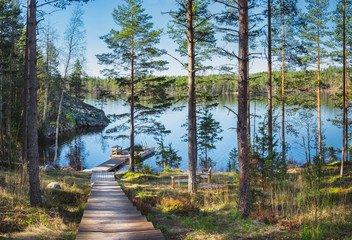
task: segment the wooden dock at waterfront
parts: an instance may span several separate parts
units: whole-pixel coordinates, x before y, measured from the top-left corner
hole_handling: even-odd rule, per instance
[[[125,149],[124,149],[122,153],[118,155],[114,155],[114,157],[95,167],[91,169],[87,169],[83,171],[88,172],[102,172],[106,171],[108,172],[112,171],[116,171],[123,167],[128,161],[129,159],[129,151]],[[153,147],[143,147],[143,150],[139,153],[142,158],[144,159],[149,157],[154,154],[155,148]]]

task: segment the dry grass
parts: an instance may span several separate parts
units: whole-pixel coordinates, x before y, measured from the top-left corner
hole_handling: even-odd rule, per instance
[[[252,185],[254,200],[253,205],[254,209],[250,219],[242,219],[237,210],[238,192],[238,179],[236,173],[215,173],[212,179],[211,188],[206,184],[199,188],[197,196],[191,196],[187,190],[187,183],[177,183],[176,188],[172,190],[170,177],[174,173],[166,173],[145,175],[141,173],[121,173],[117,174],[120,183],[129,197],[149,219],[153,221],[154,225],[162,230],[167,239],[282,239],[352,239],[352,165],[346,165],[346,175],[342,178],[338,177],[338,165],[325,165],[322,171],[322,177],[319,183],[319,188],[315,185],[308,181],[307,174],[308,169],[292,169],[285,180],[275,182],[264,187],[254,181]]]
[[[82,216],[84,207],[90,192],[90,185],[89,183],[90,175],[71,171],[58,171],[52,174],[46,173],[40,173],[40,178],[42,193],[46,200],[41,207],[31,207],[29,201],[29,191],[28,184],[23,185],[20,181],[21,177],[21,169],[17,169],[9,171],[0,170],[1,177],[0,182],[0,237],[15,239],[73,239],[78,229],[78,225]],[[47,184],[51,182],[57,182],[61,185],[61,189],[46,189]]]

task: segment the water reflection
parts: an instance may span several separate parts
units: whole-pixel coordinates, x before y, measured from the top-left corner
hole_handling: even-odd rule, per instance
[[[61,136],[59,140],[58,165],[63,166],[72,165],[79,168],[80,164],[77,159],[83,158],[83,167],[88,168],[94,167],[107,160],[111,152],[111,147],[115,145],[122,145],[124,148],[129,147],[129,139],[117,139],[105,138],[112,135],[107,134],[106,130],[119,124],[122,122],[111,122],[107,128],[103,129],[98,129],[80,130]],[[315,108],[309,110],[310,117],[306,116],[301,111],[289,111],[290,107],[287,107],[286,119],[287,131],[286,139],[290,148],[287,156],[300,163],[304,163],[308,159],[316,155],[314,133],[317,121],[316,114]],[[224,131],[221,135],[223,140],[216,143],[216,149],[209,154],[212,159],[216,162],[215,171],[226,171],[230,156],[230,152],[237,144],[236,128],[237,124],[236,116],[225,107],[227,107],[237,112],[237,95],[221,95],[218,100],[219,105],[212,110],[215,120],[220,122],[221,127]],[[187,143],[181,140],[182,136],[186,134],[186,129],[180,126],[187,120],[187,108],[184,108],[180,111],[172,111],[172,109],[167,110],[158,120],[164,124],[167,129],[171,130],[171,134],[165,138],[165,144],[171,143],[173,148],[178,152],[182,159],[180,166],[181,170],[187,170],[188,166],[188,162]],[[333,106],[335,101],[327,94],[323,94],[322,99],[322,124],[323,134],[327,138],[324,142],[325,146],[332,146],[335,148],[340,148],[342,136],[342,131],[327,120],[336,116],[343,111]],[[266,96],[260,95],[251,99],[251,140],[258,130],[260,122],[264,121],[267,110],[267,103]],[[108,100],[104,110],[106,114],[118,114],[128,112],[129,107],[123,104],[122,100]],[[41,153],[42,161],[51,161],[54,155],[54,140],[41,141]],[[280,132],[281,120],[281,110],[279,106],[273,112],[276,139],[279,143],[281,140]],[[138,135],[136,138],[136,144],[157,147],[157,143],[152,136],[144,135]],[[155,156],[146,160],[145,163],[157,169]],[[96,103],[95,98],[89,97],[85,100],[88,104],[95,105]],[[73,162],[71,159],[72,152],[79,156]],[[181,107],[186,103],[177,103],[172,107]],[[74,146],[81,148],[76,150]]]

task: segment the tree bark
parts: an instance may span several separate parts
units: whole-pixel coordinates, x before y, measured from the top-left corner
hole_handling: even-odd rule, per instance
[[[46,61],[47,59],[46,68],[46,82],[45,95],[45,99],[43,113],[43,123],[45,124],[46,119],[47,105],[48,101],[49,87],[49,60],[49,52],[50,44],[49,46],[50,36],[50,28],[48,24],[48,26],[46,40]]]
[[[283,9],[282,16],[282,73],[281,71],[282,83],[281,89],[282,91],[282,147],[283,161],[286,161],[286,156],[285,151],[286,153],[285,138],[285,14]]]
[[[130,149],[129,166],[129,170],[133,172],[135,171],[134,164],[134,154],[135,150],[134,135],[134,36],[132,33],[131,38],[131,78],[130,89],[131,93],[130,98],[130,143]]]
[[[345,8],[346,0],[343,0],[343,138],[342,155],[340,171],[340,176],[342,177],[343,176],[344,166],[344,162],[347,157],[348,138],[347,131],[348,122],[347,115],[347,66],[346,59],[347,61],[346,48],[346,12]]]
[[[197,192],[196,174],[197,168],[197,149],[196,128],[197,130],[196,121],[196,105],[195,82],[195,53],[194,30],[194,23],[193,4],[193,0],[187,0],[187,10],[188,32],[188,154],[189,168],[188,191],[195,195]]]
[[[41,205],[41,196],[39,176],[39,164],[38,139],[37,116],[37,67],[36,44],[36,32],[37,28],[36,15],[36,0],[28,0],[28,10],[29,12],[27,21],[28,27],[28,65],[29,95],[28,128],[28,136],[29,148],[28,152],[29,166],[30,196],[30,202],[32,206]]]
[[[249,61],[247,64],[247,132],[249,144],[251,144],[251,140],[252,140],[251,136],[251,132],[250,117],[250,94],[249,77]],[[248,57],[249,55],[249,48],[248,46],[247,55]]]
[[[273,148],[272,143],[272,45],[271,26],[271,0],[268,0],[268,84],[267,88],[268,94],[268,126],[269,146],[269,153],[272,153]]]
[[[319,160],[321,164],[323,162],[322,149],[322,142],[321,123],[321,91],[320,72],[320,38],[319,15],[318,13],[318,17],[317,36],[317,74],[318,88],[317,93],[318,121],[318,142],[319,156]],[[319,10],[319,5],[318,8]]]
[[[13,57],[15,45],[14,34],[15,28],[14,24],[15,24],[13,16],[12,15],[11,22],[11,44],[9,60],[9,78],[8,85],[9,83],[8,90],[8,96],[7,117],[7,126],[8,146],[8,162],[10,163],[12,155],[12,127],[11,129],[12,123],[11,124],[12,118],[11,119],[12,112],[12,91],[13,71]]]
[[[24,80],[23,101],[23,122],[22,141],[22,177],[21,182],[24,186],[27,180],[27,173],[28,151],[28,94],[28,62],[28,24],[26,27],[26,38],[25,42],[26,46],[25,45],[24,68],[25,73],[24,76]],[[29,11],[27,11],[27,21],[28,19]]]
[[[249,145],[247,131],[247,102],[248,98],[247,94],[248,74],[247,72],[248,58],[248,0],[239,0],[238,4],[239,10],[239,56],[238,63],[239,67],[238,80],[238,110],[237,133],[239,160],[239,197],[240,195],[239,204],[239,211],[243,217],[248,217],[251,212],[252,208],[250,186],[250,178],[249,169],[250,165],[249,152]]]
[[[3,87],[3,74],[3,66],[0,66],[0,135],[1,143],[2,159],[0,160],[5,161],[5,148],[4,144],[3,127],[3,98],[2,100],[3,93],[2,95]]]

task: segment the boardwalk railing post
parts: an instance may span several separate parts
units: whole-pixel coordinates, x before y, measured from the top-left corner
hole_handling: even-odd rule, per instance
[[[211,179],[211,175],[212,167],[210,167],[207,175],[208,175],[207,178],[208,176],[207,180],[207,183],[210,184]]]
[[[175,187],[175,181],[174,176],[171,176],[172,186],[173,190]]]

